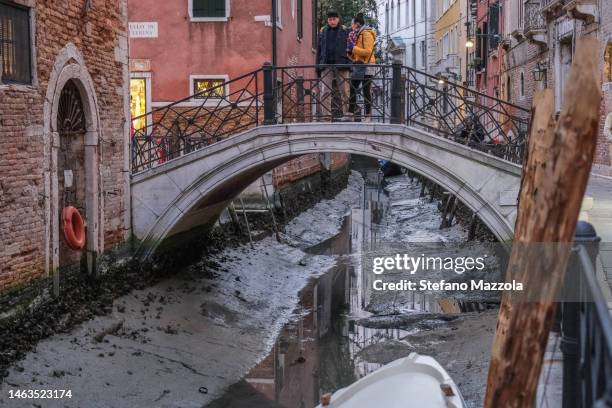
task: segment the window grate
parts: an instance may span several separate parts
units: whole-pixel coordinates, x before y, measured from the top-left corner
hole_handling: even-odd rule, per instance
[[[192,11],[193,17],[212,18],[222,18],[226,17],[226,0],[193,0],[193,9]]]
[[[29,11],[28,9],[0,1],[0,39],[1,83],[20,83],[27,84],[31,83],[31,69],[30,30]]]

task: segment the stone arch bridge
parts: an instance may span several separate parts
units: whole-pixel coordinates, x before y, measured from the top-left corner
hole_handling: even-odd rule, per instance
[[[335,121],[343,106],[342,94],[336,86],[342,77],[330,69],[323,75],[334,75],[330,81],[315,75],[313,67],[274,68],[266,64],[262,69],[221,85],[224,92],[215,92],[215,87],[133,120],[140,125],[132,136],[132,224],[134,236],[140,241],[139,256],[145,258],[154,253],[162,241],[197,227],[211,225],[234,197],[263,174],[285,162],[304,154],[336,152],[359,154],[392,161],[423,175],[449,191],[475,212],[499,239],[505,241],[512,238],[521,171],[520,163],[528,124],[528,113],[520,108],[460,86],[440,76],[435,77],[398,65],[376,66],[376,73],[371,80],[372,90],[368,121],[360,122],[367,108],[365,98],[354,98],[355,122]]]

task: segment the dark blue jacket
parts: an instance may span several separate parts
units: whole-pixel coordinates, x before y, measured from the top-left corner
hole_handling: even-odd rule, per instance
[[[350,64],[350,61],[347,55],[347,50],[348,31],[344,26],[340,26],[337,36],[335,50],[335,64]],[[327,59],[327,46],[328,30],[330,29],[329,25],[326,25],[319,34],[317,47],[316,64],[325,64]]]

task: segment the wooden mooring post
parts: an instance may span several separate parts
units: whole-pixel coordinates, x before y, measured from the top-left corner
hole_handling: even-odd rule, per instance
[[[523,166],[523,175],[512,251],[508,266],[508,276],[523,283],[525,289],[538,297],[518,300],[516,294],[508,292],[504,294],[499,314],[496,333],[492,351],[485,402],[485,408],[505,408],[532,407],[536,391],[546,346],[556,307],[555,301],[562,286],[570,251],[543,254],[530,250],[538,245],[569,244],[573,240],[575,228],[590,172],[597,138],[599,108],[601,99],[598,69],[598,44],[595,38],[582,38],[576,45],[576,55],[567,83],[562,110],[558,122],[554,121],[555,105],[552,90],[545,90],[537,94],[534,99],[528,149]],[[525,256],[526,249],[533,254]]]

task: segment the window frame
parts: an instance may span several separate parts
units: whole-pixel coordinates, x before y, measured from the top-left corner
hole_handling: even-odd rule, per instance
[[[297,28],[297,38],[300,42],[303,39],[304,35],[304,15],[303,0],[297,0],[296,3],[296,12],[297,20],[296,24]]]
[[[318,36],[319,32],[318,13],[318,0],[311,0],[311,13],[312,17],[311,26],[312,34],[311,32],[312,39],[311,37],[312,45],[312,50],[315,54],[318,47]]]
[[[15,86],[34,87],[38,85],[36,70],[36,59],[35,36],[35,12],[34,3],[26,0],[18,0],[14,1],[8,0],[0,0],[1,4],[27,12],[27,17],[28,29],[27,27],[28,60],[29,80],[26,82],[12,80],[2,81],[3,62],[0,58],[0,87],[7,86]]]
[[[130,87],[131,85],[131,80],[136,79],[145,79],[145,95],[146,113],[153,111],[152,90],[152,84],[151,82],[152,76],[151,72],[141,71],[134,71],[130,73]],[[148,115],[146,118],[147,126],[151,126],[152,122],[152,115]],[[131,110],[131,99],[130,102],[130,123],[132,123]],[[130,98],[131,96],[131,88],[130,90]]]
[[[277,27],[278,29],[282,29],[283,28],[282,21],[282,11],[283,1],[281,0],[275,0],[277,1],[276,5],[277,3]]]
[[[230,0],[225,0],[225,17],[194,17],[193,12],[194,0],[188,0],[188,14],[191,22],[225,22],[229,21],[230,15],[231,15]]]
[[[388,35],[390,32],[390,11],[389,4],[387,1],[385,11],[385,33]]]
[[[217,97],[211,96],[206,99],[211,100],[218,100],[229,97],[229,90],[230,92],[229,83],[229,75],[223,74],[218,75],[204,74],[197,74],[189,76],[189,93],[191,101],[201,101],[205,98],[198,98],[194,97],[194,89],[195,81],[199,79],[217,80],[221,79],[224,80],[224,89],[225,95],[222,97]]]
[[[425,40],[421,40],[420,42],[421,60],[421,67],[422,67],[424,71],[426,67],[426,49]]]
[[[402,16],[401,11],[401,0],[398,0],[397,5],[397,29],[398,29],[402,28],[402,24],[401,20]]]

